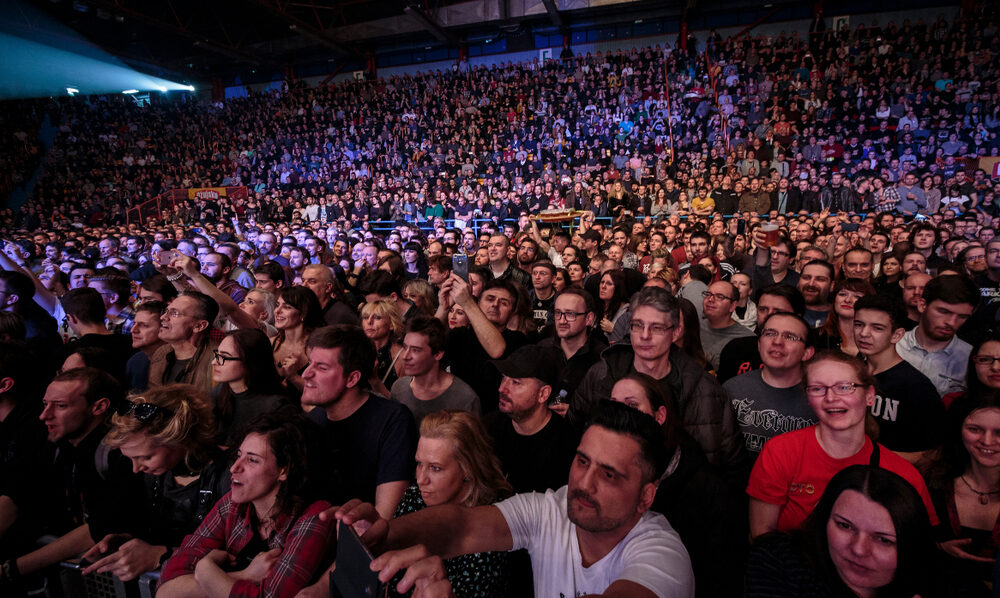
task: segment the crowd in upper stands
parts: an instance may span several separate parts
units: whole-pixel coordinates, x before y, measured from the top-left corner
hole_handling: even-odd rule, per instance
[[[401,77],[261,94],[215,104],[163,99],[141,109],[122,97],[74,99],[59,107],[59,134],[29,204],[4,214],[0,276],[0,591],[33,589],[54,564],[84,555],[83,574],[133,579],[158,570],[160,596],[328,596],[330,570],[346,541],[335,522],[353,525],[379,557],[374,565],[399,593],[421,596],[986,596],[992,592],[1000,516],[1000,218],[990,157],[1000,156],[999,14],[984,3],[951,20],[860,25],[837,33],[814,23],[809,36],[708,38],[703,52],[678,45]],[[248,198],[193,198],[151,220],[126,220],[126,210],[172,188],[247,186]]]

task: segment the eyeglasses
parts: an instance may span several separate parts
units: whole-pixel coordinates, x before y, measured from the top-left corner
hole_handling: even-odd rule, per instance
[[[223,365],[227,362],[232,361],[241,361],[241,358],[233,356],[223,355],[217,350],[213,350],[214,362],[219,365]]]
[[[649,331],[651,335],[660,336],[667,334],[675,326],[671,326],[660,324],[651,324],[647,326],[644,322],[638,321],[632,321],[629,326],[632,333],[642,333],[647,330]]]
[[[987,355],[977,355],[972,359],[977,365],[992,366],[994,362],[1000,361],[1000,357],[998,357]]]
[[[164,315],[171,319],[175,319],[183,317],[190,317],[184,313],[175,308],[173,309],[169,309],[164,312]]]
[[[568,311],[554,310],[554,319],[558,320],[562,318],[565,318],[567,322],[572,322],[576,320],[579,316],[585,316],[587,312],[574,312]]]
[[[786,251],[777,251],[773,250],[769,252],[772,257],[789,257],[790,253]]]
[[[713,293],[709,291],[703,291],[701,295],[705,298],[711,297],[718,301],[735,301],[732,297],[719,293]]]
[[[857,388],[867,386],[863,384],[851,382],[841,382],[829,386],[821,385],[807,385],[805,389],[807,396],[815,398],[825,397],[828,391],[832,390],[834,395],[841,396],[851,395]]]
[[[779,331],[772,329],[766,329],[761,332],[761,337],[773,340],[780,336],[785,341],[794,343],[797,342],[805,342],[805,338],[788,332],[779,333]]]
[[[982,261],[986,259],[986,255],[978,255],[974,256],[966,256],[965,260],[970,262],[977,261]]]
[[[122,417],[132,415],[137,420],[142,423],[146,423],[158,414],[162,413],[169,417],[172,415],[172,411],[166,408],[150,403],[142,402],[138,403],[127,400],[122,400],[117,406],[115,410],[116,414]]]

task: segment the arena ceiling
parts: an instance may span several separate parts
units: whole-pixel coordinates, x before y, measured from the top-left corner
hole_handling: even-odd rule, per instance
[[[472,36],[531,32],[532,27],[567,28],[580,23],[626,22],[643,19],[679,17],[683,11],[719,11],[762,6],[747,0],[28,0],[33,6],[115,56],[139,66],[146,65],[192,77],[202,78],[249,66],[280,68],[332,57],[339,59],[360,58],[388,47],[404,45],[456,46]],[[776,1],[774,5],[804,4],[800,2]]]

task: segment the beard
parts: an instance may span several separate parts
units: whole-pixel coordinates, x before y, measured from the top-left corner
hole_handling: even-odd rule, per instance
[[[585,492],[578,490],[570,490],[567,496],[567,515],[570,521],[579,528],[591,533],[602,533],[619,529],[630,521],[638,508],[638,499],[631,509],[626,512],[630,514],[617,519],[605,516],[602,512],[602,507],[596,500]],[[591,509],[585,509],[574,500],[580,498],[594,505]]]

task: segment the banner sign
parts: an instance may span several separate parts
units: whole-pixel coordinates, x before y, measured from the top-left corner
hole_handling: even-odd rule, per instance
[[[191,188],[187,190],[189,199],[217,200],[221,197],[227,197],[237,199],[248,198],[248,189],[244,186],[235,187],[232,186],[228,187]]]

